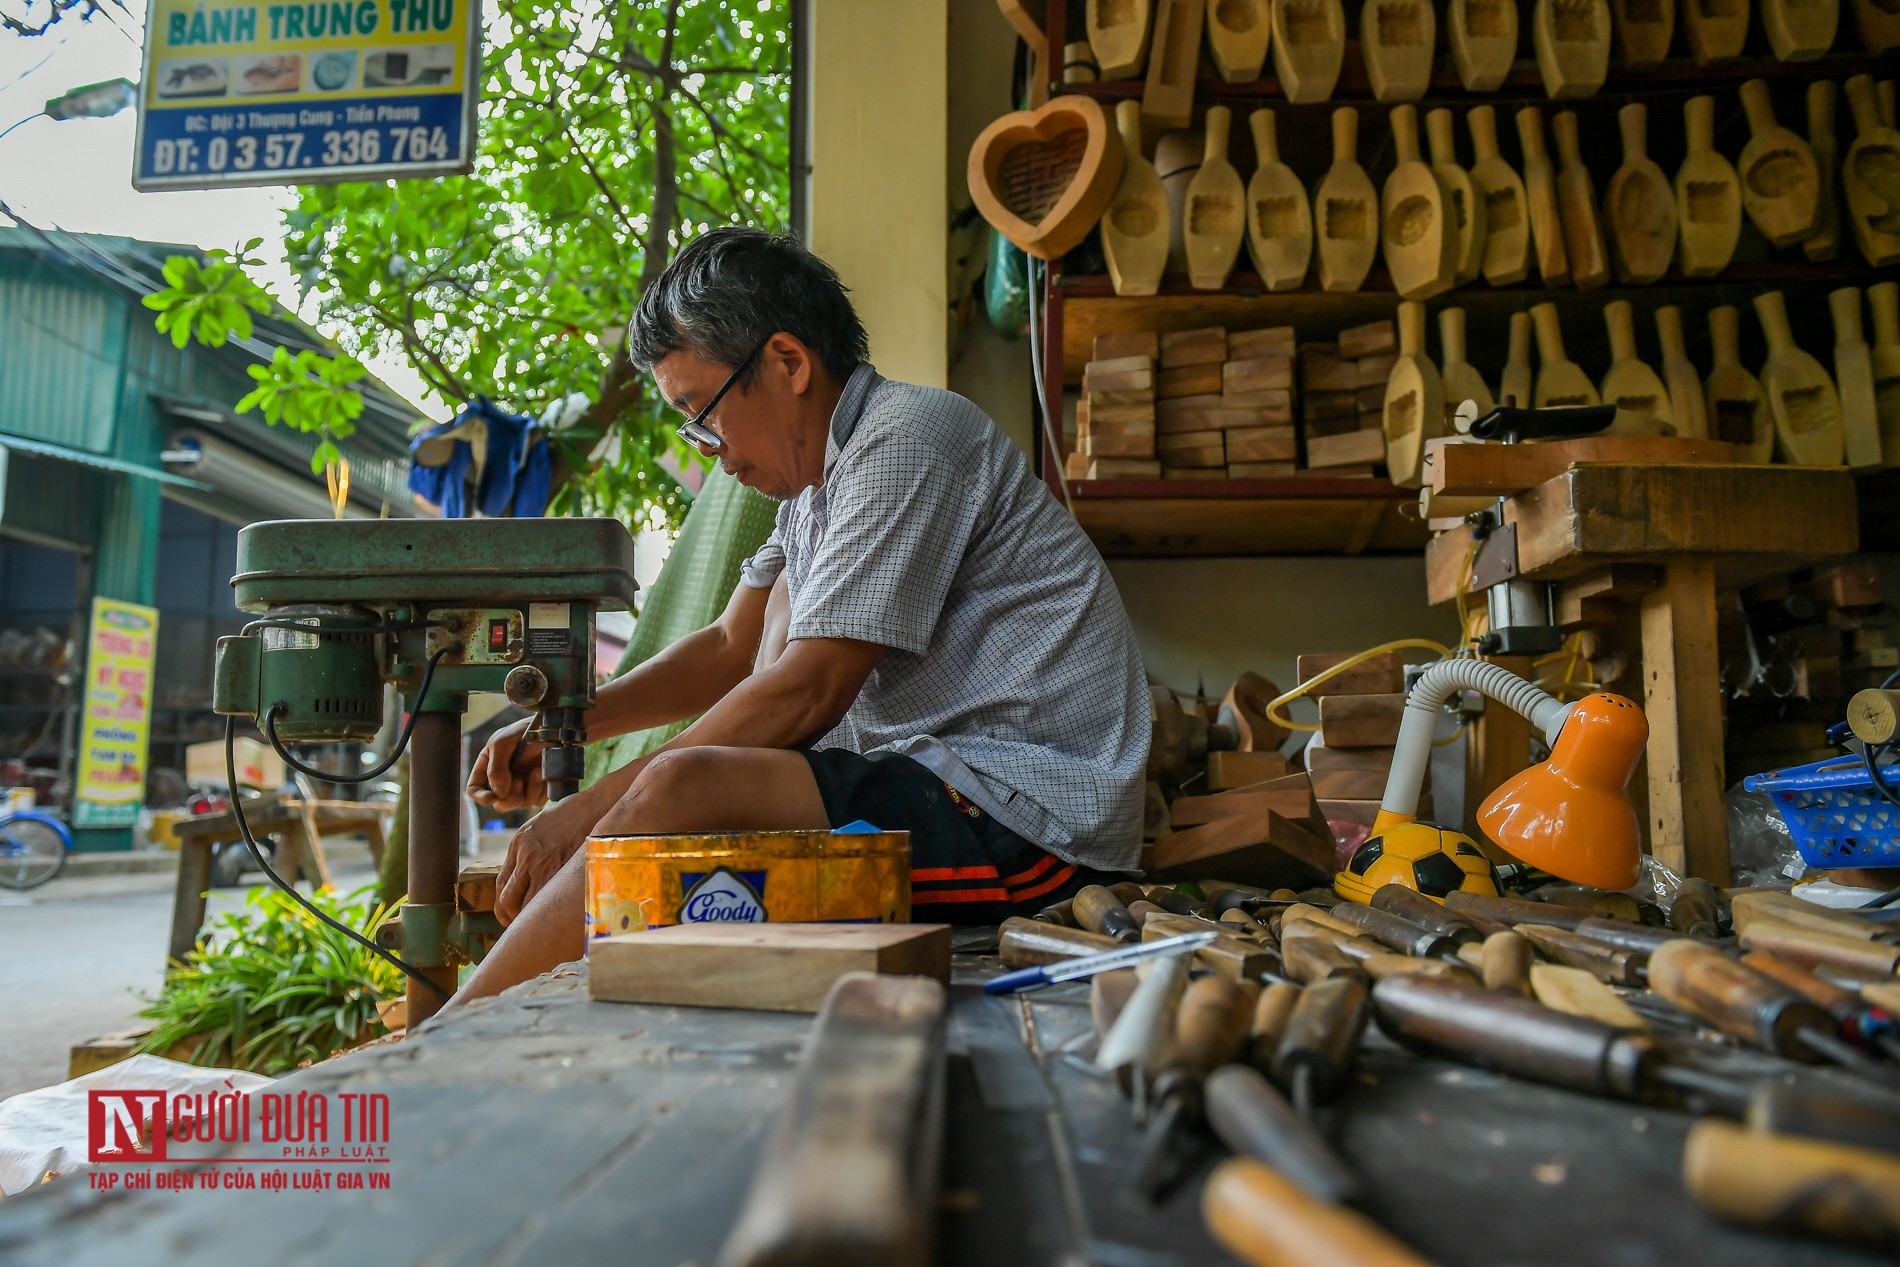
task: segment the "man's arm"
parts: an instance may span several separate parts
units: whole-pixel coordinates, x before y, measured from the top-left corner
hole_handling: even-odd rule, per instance
[[[523,826],[510,841],[494,910],[505,925],[553,878],[633,786],[650,761],[662,752],[697,746],[791,748],[822,736],[841,720],[888,649],[876,644],[846,639],[824,638],[792,640],[775,663],[741,682],[684,731],[660,748],[611,772],[584,791],[552,805]],[[719,795],[718,788],[707,788],[707,795]]]
[[[740,583],[719,618],[710,626],[683,637],[598,690],[596,705],[587,716],[589,740],[595,741],[675,722],[704,712],[751,672],[762,635],[770,595],[786,584],[782,573],[771,590]],[[533,720],[527,717],[496,732],[473,761],[467,785],[470,795],[479,803],[502,811],[538,804],[545,798],[538,765],[541,746],[523,740]]]

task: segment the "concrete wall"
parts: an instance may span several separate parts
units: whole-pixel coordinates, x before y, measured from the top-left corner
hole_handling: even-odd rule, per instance
[[[944,50],[948,0],[812,0],[810,11],[811,81],[809,85],[809,240],[813,251],[839,271],[869,332],[873,363],[887,376],[932,386],[945,386],[949,304],[944,251],[948,223],[944,157],[949,63]]]

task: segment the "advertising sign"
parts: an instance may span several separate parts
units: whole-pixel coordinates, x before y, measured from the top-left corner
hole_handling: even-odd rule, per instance
[[[98,597],[93,602],[81,715],[73,826],[83,828],[133,826],[143,801],[151,715],[151,689],[159,616],[156,608]]]
[[[475,150],[475,108],[480,86],[480,0],[315,0],[299,3],[150,0],[133,185],[148,190],[315,182],[445,174],[469,170]]]

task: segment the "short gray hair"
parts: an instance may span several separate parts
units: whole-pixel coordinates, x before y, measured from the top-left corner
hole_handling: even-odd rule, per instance
[[[742,227],[720,227],[691,240],[642,297],[628,326],[627,353],[635,367],[645,372],[671,352],[684,349],[712,363],[736,367],[766,338],[783,330],[809,347],[833,378],[842,381],[869,356],[867,335],[836,272],[791,236]],[[756,363],[748,372],[747,381],[758,372]]]

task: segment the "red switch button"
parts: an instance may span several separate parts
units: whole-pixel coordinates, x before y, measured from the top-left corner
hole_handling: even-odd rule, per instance
[[[488,646],[490,651],[501,652],[507,648],[508,622],[504,619],[490,621],[488,629]]]

